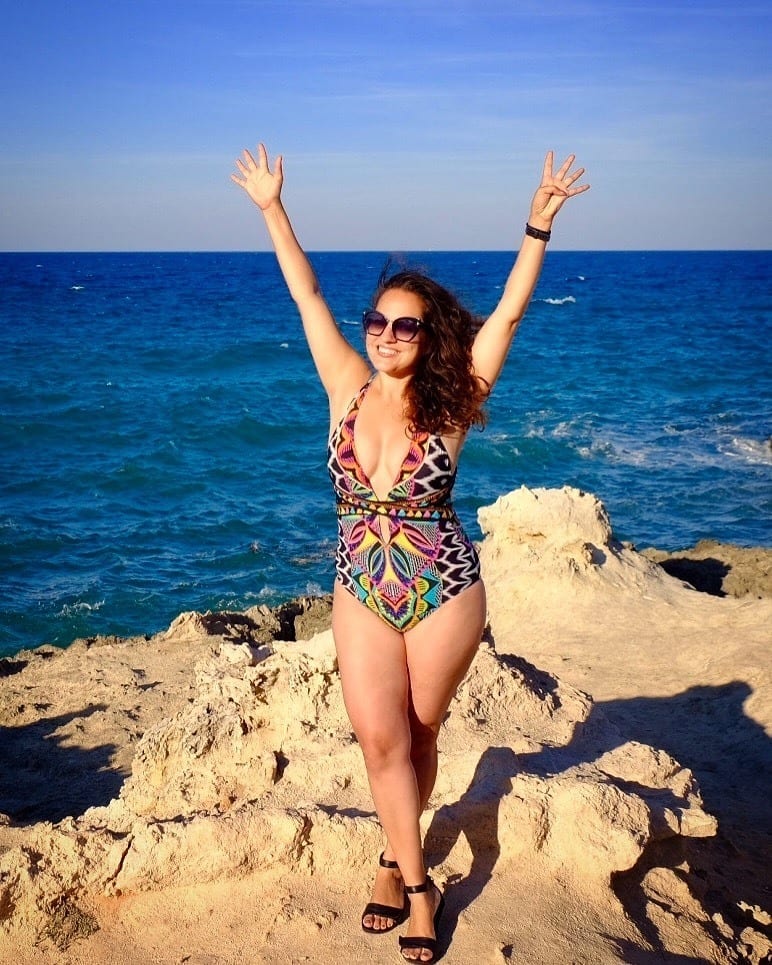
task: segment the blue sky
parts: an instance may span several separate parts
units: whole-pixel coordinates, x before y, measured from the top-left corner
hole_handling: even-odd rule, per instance
[[[506,249],[518,243],[546,148],[577,153],[593,189],[564,208],[554,233],[554,246],[565,249],[772,248],[770,137],[772,3],[749,0],[637,0],[522,0],[185,0],[34,0],[6,5],[0,37],[0,250],[230,250],[268,247],[258,213],[229,179],[237,153],[261,139],[285,156],[285,203],[306,249]]]

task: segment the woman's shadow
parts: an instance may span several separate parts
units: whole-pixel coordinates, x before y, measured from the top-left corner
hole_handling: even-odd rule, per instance
[[[105,805],[118,794],[126,776],[115,769],[113,759],[116,749],[114,744],[104,744],[88,747],[75,746],[64,731],[72,722],[109,709],[103,704],[92,704],[76,711],[38,719],[19,727],[0,726],[0,813],[7,815],[19,826],[44,821],[57,822],[66,817],[80,815],[89,807]]]
[[[513,790],[513,780],[518,774],[557,775],[576,765],[597,762],[602,755],[632,740],[664,750],[694,774],[702,790],[706,810],[719,817],[719,834],[714,838],[676,838],[650,844],[633,870],[613,875],[612,886],[625,909],[657,954],[663,953],[657,930],[649,919],[642,882],[649,867],[667,866],[686,879],[681,867],[686,861],[690,870],[688,884],[709,915],[733,918],[735,927],[754,923],[738,919],[737,909],[744,904],[769,907],[770,891],[767,877],[761,872],[772,836],[772,803],[769,792],[772,769],[772,743],[762,727],[745,713],[745,703],[752,691],[747,683],[736,681],[718,686],[698,686],[668,697],[638,697],[595,704],[590,717],[566,745],[518,755],[508,746],[491,746],[482,753],[468,788],[456,802],[443,805],[434,813],[426,838],[426,849],[434,865],[446,860],[462,834],[466,838],[472,856],[468,874],[449,878],[445,934],[453,932],[460,912],[485,890],[500,856],[499,815],[502,799]],[[673,802],[670,789],[646,786],[601,773],[600,778],[666,806]],[[742,840],[750,819],[760,854],[753,853],[750,840]],[[645,962],[650,953],[630,948],[628,961]],[[541,674],[524,661],[517,661],[521,672]],[[672,961],[694,961],[680,956]]]
[[[459,913],[482,893],[492,874],[500,855],[499,834],[499,810],[502,800],[512,789],[512,779],[519,770],[517,755],[510,747],[489,747],[482,754],[468,788],[456,802],[442,806],[434,812],[426,837],[426,849],[434,865],[446,860],[462,833],[467,840],[472,858],[468,874],[462,879],[460,875],[451,877],[447,883],[456,886],[447,890],[444,933],[447,937],[455,930]]]

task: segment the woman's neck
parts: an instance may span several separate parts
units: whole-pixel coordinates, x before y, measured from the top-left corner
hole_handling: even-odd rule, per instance
[[[401,405],[404,403],[408,386],[412,376],[396,377],[390,376],[378,371],[374,376],[372,385],[376,390],[377,395],[381,398],[386,405]]]

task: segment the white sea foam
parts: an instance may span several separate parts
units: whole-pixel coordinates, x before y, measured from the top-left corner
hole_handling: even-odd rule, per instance
[[[60,617],[68,618],[75,615],[83,613],[98,612],[106,602],[103,600],[95,603],[89,603],[85,601],[81,601],[71,604],[65,604],[62,608],[56,615]]]
[[[71,286],[70,290],[75,291],[79,291],[84,290],[85,286],[79,285],[75,285]]]
[[[772,465],[772,438],[762,440],[739,437],[732,437],[727,454],[731,456],[739,457],[755,464],[765,464]]]
[[[574,435],[576,427],[574,422],[571,420],[564,420],[557,424],[552,431],[552,435],[556,438],[561,438],[570,437]]]
[[[662,428],[667,437],[678,436],[678,443],[674,445],[661,439],[630,436],[624,433],[605,430],[602,436],[595,437],[589,445],[580,446],[576,449],[583,458],[596,458],[601,455],[607,458],[609,462],[637,467],[644,466],[681,471],[688,467],[692,469],[698,467],[702,470],[726,468],[730,459],[742,459],[750,463],[771,465],[772,461],[772,444],[764,441],[734,437],[722,442],[706,427],[690,427],[680,428],[669,423]]]
[[[566,304],[576,303],[576,298],[570,295],[563,298],[547,298],[541,299],[542,302],[548,304],[558,306]]]
[[[619,440],[614,441],[610,439],[598,438],[593,441],[589,447],[584,447],[579,450],[585,458],[593,458],[599,456],[606,457],[609,461],[634,466],[641,466],[651,464],[656,464],[661,461],[663,454],[657,451],[655,447],[638,443],[624,443]]]

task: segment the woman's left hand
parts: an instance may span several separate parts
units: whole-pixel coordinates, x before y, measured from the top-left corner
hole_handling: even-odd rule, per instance
[[[571,172],[571,168],[575,160],[575,155],[569,155],[557,172],[553,174],[554,151],[549,151],[545,159],[541,182],[533,198],[528,221],[534,227],[548,231],[555,216],[567,199],[588,190],[590,185],[586,184],[574,187],[575,182],[585,173],[584,167]]]

